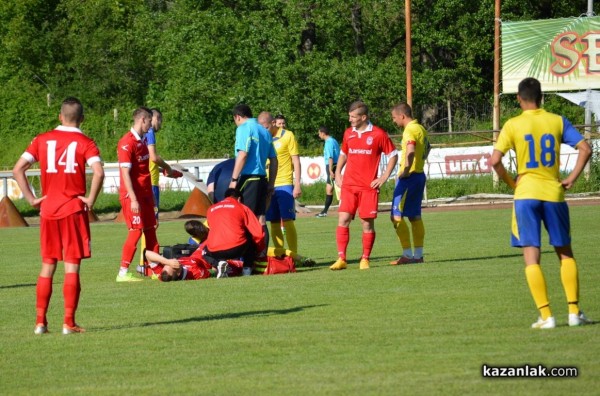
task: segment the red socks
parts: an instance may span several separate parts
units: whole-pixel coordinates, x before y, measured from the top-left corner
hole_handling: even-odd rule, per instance
[[[369,259],[372,250],[374,245],[376,234],[374,230],[373,232],[363,232],[362,237],[363,252],[362,257],[363,258]]]
[[[346,253],[350,238],[349,229],[350,228],[339,226],[336,229],[336,237],[338,253],[338,256],[344,260],[346,260]]]
[[[137,249],[137,244],[142,235],[142,231],[138,229],[134,230],[130,230],[127,238],[123,246],[121,263],[121,267],[125,268],[129,268],[129,266],[132,261],[134,256]]]
[[[75,327],[75,312],[77,308],[81,289],[80,282],[80,278],[78,273],[66,273],[65,276],[63,288],[64,302],[64,323],[70,327]]]
[[[52,293],[52,278],[47,278],[39,276],[38,279],[36,289],[36,324],[42,324],[47,326],[47,322],[46,315]]]

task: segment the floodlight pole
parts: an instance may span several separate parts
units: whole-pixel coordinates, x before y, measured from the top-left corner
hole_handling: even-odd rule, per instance
[[[405,0],[405,21],[406,43],[406,84],[407,96],[406,100],[409,105],[412,109],[412,59],[411,52],[412,54],[411,33],[411,0]]]
[[[587,95],[586,96],[585,117],[584,121],[585,125],[584,138],[589,142],[591,135],[592,113],[591,109],[591,105],[592,93],[591,88],[588,87],[586,91]],[[590,161],[588,161],[584,168],[584,177],[587,181],[589,179],[591,170]],[[586,17],[593,17],[593,0],[588,0],[588,3]]]
[[[500,126],[500,102],[499,98],[500,94],[500,18],[501,8],[500,6],[501,0],[495,0],[494,47],[494,93],[493,116],[493,141],[496,142],[499,134]],[[496,172],[492,172],[493,178],[493,184],[494,188],[497,188],[499,184],[499,178]]]

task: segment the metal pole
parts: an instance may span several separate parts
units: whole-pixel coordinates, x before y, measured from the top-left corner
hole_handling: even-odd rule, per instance
[[[407,98],[407,102],[412,109],[412,58],[411,54],[412,50],[411,39],[411,0],[405,0],[405,12],[406,46],[406,82]]]
[[[592,114],[591,107],[592,93],[591,88],[588,87],[586,91],[586,98],[585,115],[584,124],[585,122],[584,138],[589,142],[591,135]],[[588,161],[584,168],[584,177],[587,181],[589,179],[591,171],[590,161]],[[586,16],[589,17],[593,16],[593,0],[588,0],[588,4]]]
[[[500,4],[501,0],[495,0],[495,10],[494,55],[494,93],[493,116],[493,139],[496,143],[499,134],[500,126],[500,102],[499,98],[500,94],[500,17],[501,9]],[[493,184],[494,188],[497,188],[499,184],[499,179],[497,174],[493,171]]]

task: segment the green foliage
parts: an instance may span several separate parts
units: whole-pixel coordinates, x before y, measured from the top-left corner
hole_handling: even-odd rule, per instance
[[[59,103],[65,96],[78,96],[84,103],[87,118],[81,128],[98,142],[105,161],[116,161],[116,141],[130,128],[132,111],[142,104],[162,109],[165,123],[159,136],[159,154],[168,159],[231,156],[235,127],[229,114],[232,106],[246,101],[256,113],[263,110],[285,114],[303,149],[310,153],[321,144],[315,132],[320,125],[327,125],[337,139],[347,126],[347,106],[358,98],[368,103],[374,122],[392,132],[398,131],[389,117],[389,107],[406,98],[406,40],[404,6],[398,1],[307,1],[255,0],[251,1],[133,0],[84,2],[77,0],[24,0],[0,4],[0,99],[0,137],[9,144],[0,154],[0,166],[11,166],[33,135],[55,126]],[[458,109],[470,103],[492,103],[493,0],[479,2],[414,0],[412,6],[413,103],[426,107],[444,105],[449,99]],[[508,0],[502,3],[503,19],[510,20],[577,16],[585,10],[584,2],[558,1],[537,3]],[[546,100],[551,109],[579,120],[581,111],[564,101]],[[491,124],[483,118],[474,121],[456,111],[456,120],[469,129]],[[501,107],[503,120],[511,114],[511,106]]]

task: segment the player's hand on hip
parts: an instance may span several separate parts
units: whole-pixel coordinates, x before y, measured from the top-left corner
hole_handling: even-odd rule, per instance
[[[29,201],[29,203],[32,207],[36,208],[40,208],[39,207],[42,201],[46,199],[46,196],[43,196],[39,198],[34,198],[33,200]]]
[[[378,189],[383,183],[385,181],[381,179],[383,178],[377,178],[370,183],[370,187],[374,189]]]
[[[573,187],[574,182],[569,179],[571,178],[567,178],[567,179],[561,181],[561,183],[562,187],[566,190],[568,190]]]
[[[78,198],[89,208],[87,209],[92,209],[93,206],[95,202],[91,199],[88,197],[82,196],[78,196]]]

